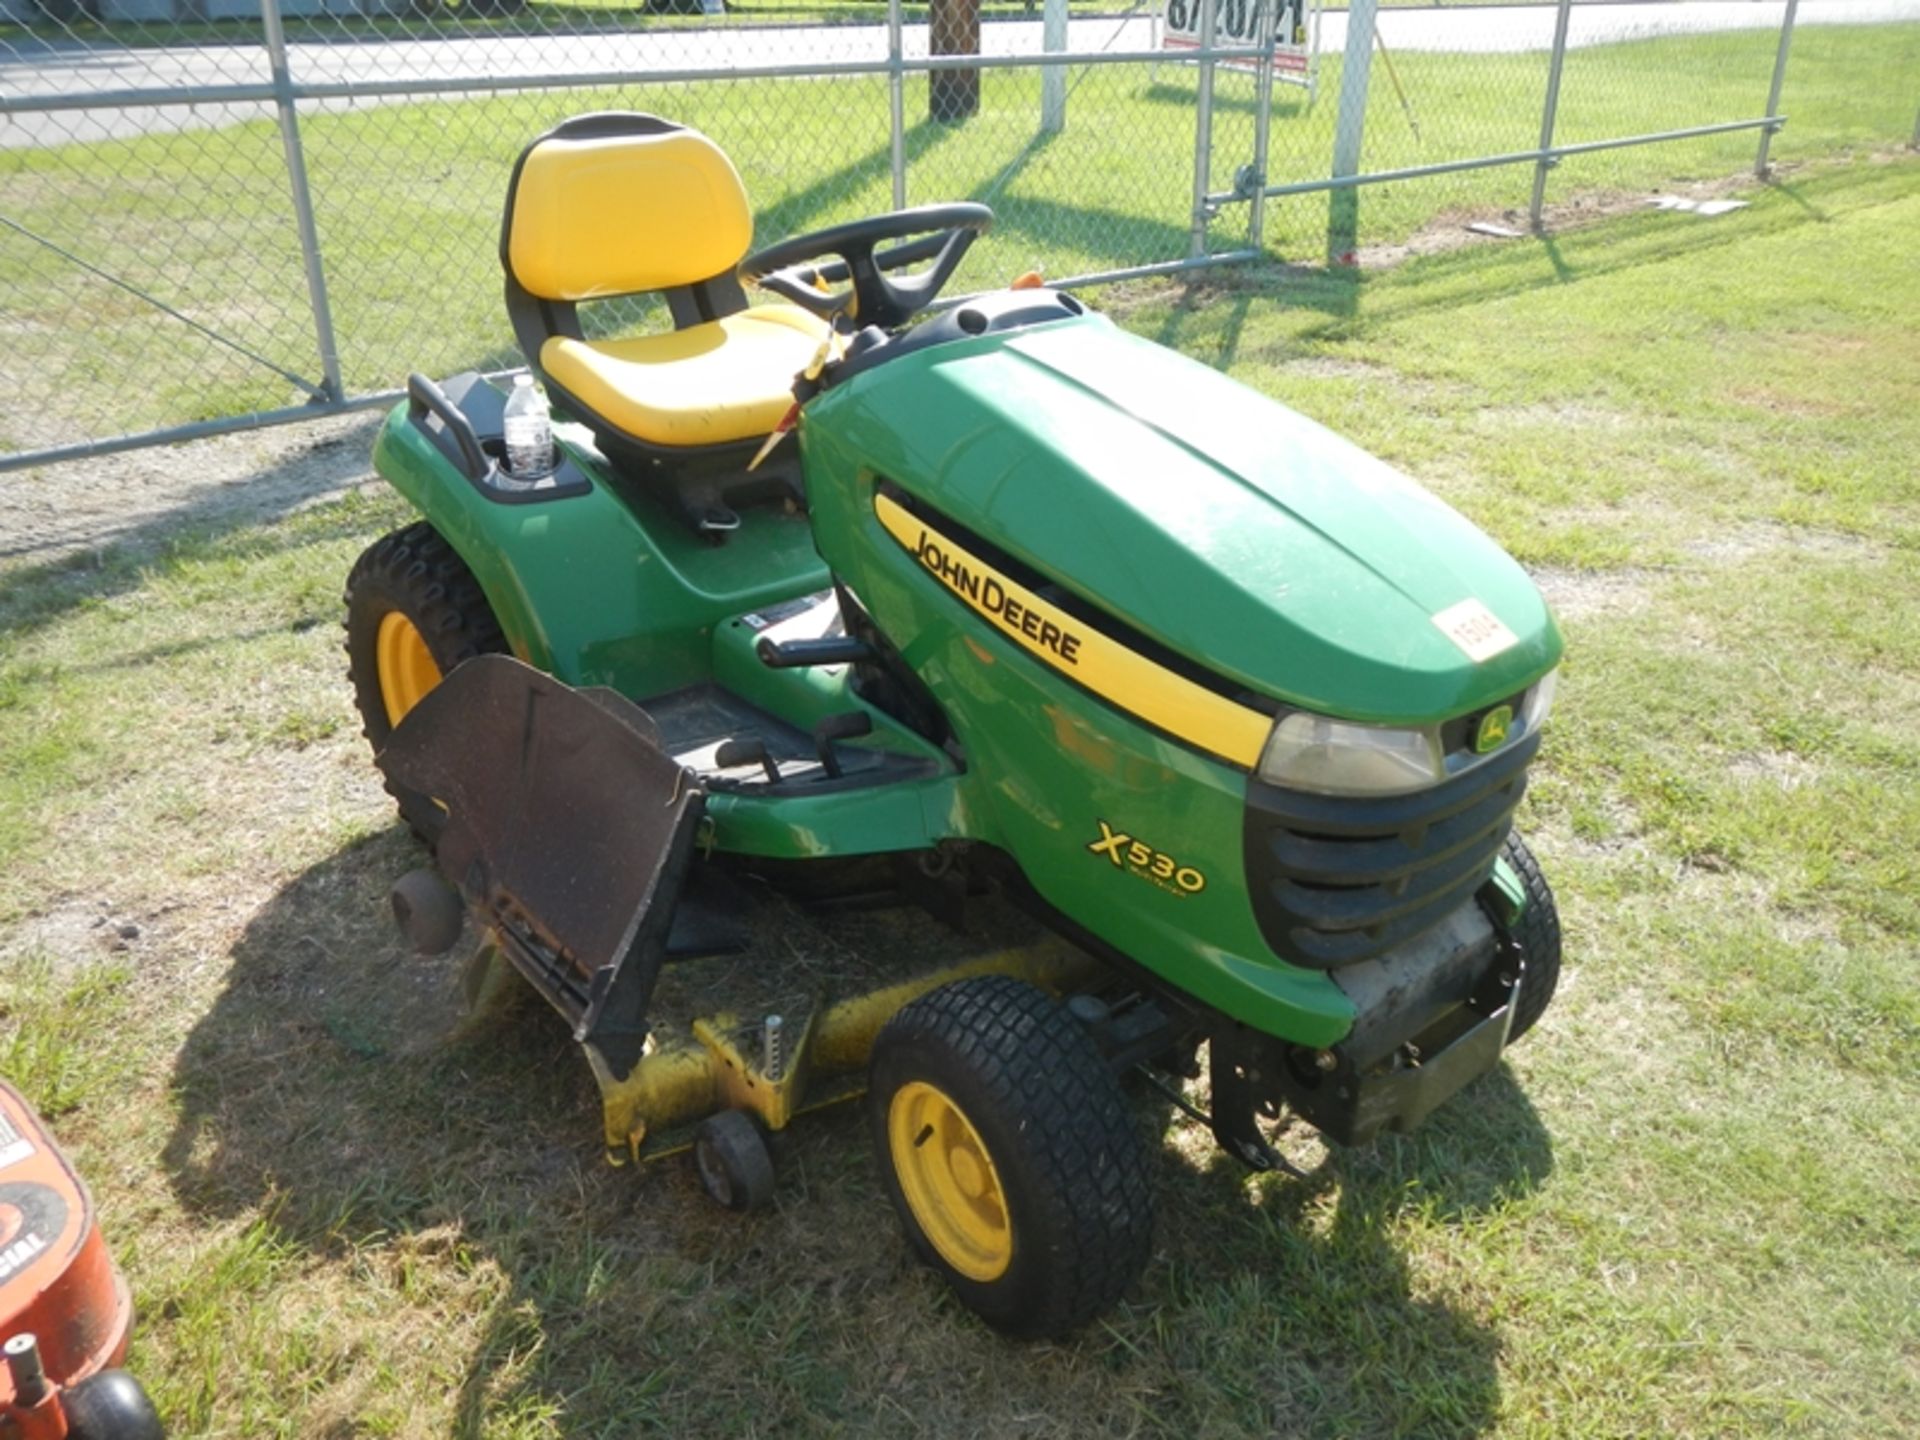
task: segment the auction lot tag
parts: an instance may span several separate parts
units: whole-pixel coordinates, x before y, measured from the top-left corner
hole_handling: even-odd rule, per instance
[[[1433,623],[1473,661],[1483,662],[1505,651],[1517,643],[1517,636],[1478,599],[1470,598],[1431,616]]]

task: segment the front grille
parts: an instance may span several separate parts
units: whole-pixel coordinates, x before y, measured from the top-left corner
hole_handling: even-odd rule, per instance
[[[1525,788],[1527,767],[1540,745],[1538,733],[1522,736],[1493,757],[1428,791],[1383,798],[1325,796],[1273,786],[1255,777],[1249,780],[1244,858],[1255,916],[1269,945],[1284,960],[1310,968],[1330,969],[1376,956],[1437,924],[1487,880]]]

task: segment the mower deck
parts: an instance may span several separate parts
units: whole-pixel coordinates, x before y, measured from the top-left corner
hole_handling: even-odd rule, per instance
[[[1057,995],[1082,988],[1100,973],[1094,959],[995,896],[970,899],[964,931],[878,893],[802,903],[749,876],[726,888],[746,909],[733,916],[744,942],[731,953],[667,960],[653,992],[651,1034],[642,1057],[623,1075],[590,1043],[584,1048],[601,1093],[607,1158],[616,1165],[674,1155],[691,1147],[699,1121],[724,1110],[752,1113],[768,1131],[783,1129],[793,1117],[862,1095],[868,1056],[880,1027],[907,1002],[951,981],[992,974],[1017,976]],[[512,966],[497,947],[481,955],[476,994],[510,991]]]

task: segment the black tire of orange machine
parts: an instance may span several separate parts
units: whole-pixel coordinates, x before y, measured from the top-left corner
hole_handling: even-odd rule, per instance
[[[61,1397],[68,1425],[68,1440],[165,1440],[161,1420],[139,1381],[124,1370],[110,1369],[99,1372],[67,1389]]]

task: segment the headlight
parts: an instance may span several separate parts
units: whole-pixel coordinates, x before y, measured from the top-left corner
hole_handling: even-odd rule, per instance
[[[1533,734],[1545,721],[1551,711],[1557,686],[1557,670],[1549,673],[1536,683],[1526,700],[1522,709],[1523,733]]]
[[[1296,711],[1283,717],[1276,725],[1264,749],[1258,769],[1260,777],[1276,785],[1322,793],[1377,795],[1406,793],[1438,783],[1445,775],[1437,728],[1405,729],[1353,723]]]
[[[1376,726],[1295,711],[1278,720],[1265,746],[1258,767],[1259,777],[1275,785],[1325,794],[1382,796],[1408,793],[1431,786],[1478,764],[1503,748],[1504,741],[1484,755],[1458,748],[1449,758],[1438,726],[1408,728]],[[1553,703],[1558,672],[1550,672],[1533,686],[1522,703],[1512,737],[1534,734],[1545,721]]]

